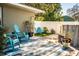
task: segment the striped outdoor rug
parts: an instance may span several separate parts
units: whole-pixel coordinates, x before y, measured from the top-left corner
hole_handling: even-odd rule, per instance
[[[76,56],[78,52],[78,51],[71,48],[67,49],[68,50],[63,50],[61,45],[57,43],[58,44],[55,44],[51,42],[44,40],[36,40],[38,41],[29,42],[25,44],[21,44],[21,48],[19,49],[17,49],[14,51],[7,53],[6,56]]]

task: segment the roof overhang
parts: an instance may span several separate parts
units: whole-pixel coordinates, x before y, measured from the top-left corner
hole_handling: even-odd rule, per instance
[[[35,14],[40,13],[45,13],[45,11],[35,8],[25,5],[24,5],[17,3],[5,3],[5,5],[13,6],[18,8],[22,9],[35,13]]]

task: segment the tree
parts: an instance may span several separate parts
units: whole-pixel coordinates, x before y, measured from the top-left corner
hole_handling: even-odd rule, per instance
[[[74,19],[71,21],[79,21],[78,10],[79,12],[79,5],[78,4],[74,4],[76,5],[73,5],[73,7],[68,9],[67,12],[68,15]]]
[[[61,8],[62,10],[61,5],[60,3],[25,3],[25,5],[31,6],[45,11],[47,13],[43,14],[37,14],[36,16],[36,20],[47,21],[60,21],[61,19]]]

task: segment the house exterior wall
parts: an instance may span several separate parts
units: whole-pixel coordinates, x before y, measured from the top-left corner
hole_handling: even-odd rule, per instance
[[[31,21],[34,19],[34,13],[27,11],[18,9],[13,7],[7,6],[3,6],[3,22],[5,26],[9,27],[9,31],[12,32],[14,28],[13,27],[14,24],[17,24],[20,28],[21,31],[25,31],[24,23],[26,20]]]

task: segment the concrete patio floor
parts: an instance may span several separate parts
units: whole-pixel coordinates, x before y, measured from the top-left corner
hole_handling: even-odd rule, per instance
[[[79,55],[79,51],[74,48],[70,46],[71,47],[67,50],[63,50],[62,47],[63,46],[59,43],[58,42],[57,36],[55,35],[49,35],[51,36],[43,37],[38,37],[40,38],[32,37],[32,39],[33,41],[25,43],[26,44],[21,44],[21,46],[20,50],[19,50],[15,52],[9,53],[6,55],[10,55],[14,54],[14,56],[75,56]]]

